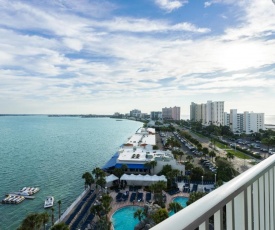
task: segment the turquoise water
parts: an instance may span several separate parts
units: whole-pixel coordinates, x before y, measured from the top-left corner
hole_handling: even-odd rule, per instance
[[[11,230],[16,229],[27,214],[34,212],[44,212],[43,204],[45,197],[50,195],[54,196],[56,201],[61,200],[61,210],[63,213],[66,209],[84,189],[84,182],[81,176],[86,171],[90,171],[94,168],[103,166],[108,159],[117,151],[120,145],[142,125],[142,123],[128,120],[118,121],[114,119],[104,118],[57,117],[37,116],[1,116],[0,121],[0,194],[1,199],[9,192],[17,191],[21,188],[27,186],[39,186],[41,190],[36,195],[35,200],[26,200],[22,203],[17,205],[0,205],[0,230]],[[55,217],[58,216],[58,207],[55,203]]]
[[[173,199],[173,202],[177,202],[178,203],[184,208],[188,205],[186,204],[188,200],[188,198],[187,197],[179,196],[181,197],[177,197]],[[175,214],[174,211],[170,211],[169,214],[169,216],[173,216],[171,215]]]
[[[142,207],[134,206],[128,206],[123,208],[122,208],[115,212],[112,217],[112,221],[114,228],[114,230],[133,230],[135,226],[139,223],[139,220],[134,218],[134,212]]]

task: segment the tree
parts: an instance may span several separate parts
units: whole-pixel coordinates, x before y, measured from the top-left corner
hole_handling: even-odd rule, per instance
[[[171,210],[175,213],[181,210],[182,209],[183,209],[182,205],[181,205],[177,202],[173,202],[169,204],[169,206],[168,210],[171,211]]]
[[[61,213],[61,200],[58,200],[57,204],[58,203],[59,216],[59,220],[60,219]]]
[[[94,179],[92,175],[90,174],[92,173],[86,172],[82,175],[83,180],[84,178],[85,180],[85,190],[89,184],[90,188],[91,186],[94,182]]]
[[[153,170],[153,175],[154,173],[154,169],[156,166],[157,165],[157,161],[153,160],[155,161],[151,161],[150,164]]]
[[[268,149],[267,148],[267,152],[269,152],[270,147],[275,145],[275,138],[273,135],[272,137],[264,138],[263,138],[261,142],[266,145]],[[265,153],[265,157],[266,159],[266,155]]]
[[[51,230],[69,230],[70,229],[68,225],[67,225],[63,222],[61,222],[57,224],[52,227]]]
[[[101,212],[102,214],[103,209],[102,205],[98,204],[99,205],[92,205],[91,209],[90,207],[90,212],[96,215],[100,218],[101,216]]]
[[[191,194],[190,192],[189,199],[186,204],[189,205],[193,203],[204,196],[205,194],[206,196],[206,193],[200,192],[192,192]]]
[[[143,219],[144,215],[144,213],[142,209],[137,209],[134,213],[134,218],[139,220],[140,221]]]
[[[160,223],[161,222],[169,217],[167,210],[164,208],[160,208],[162,209],[158,209],[153,215],[152,213],[152,218],[156,224]]]
[[[29,214],[22,222],[18,230],[36,230],[41,228],[43,223],[43,221],[42,214],[36,213],[31,213],[33,214]]]
[[[189,163],[193,158],[193,156],[189,155],[185,158],[188,160]]]
[[[49,214],[47,212],[43,212],[41,215],[42,223],[44,227],[44,230],[45,230],[46,224],[49,220]]]
[[[235,156],[233,156],[235,155],[229,152],[227,152],[226,157],[228,159],[232,159],[230,160],[234,159]]]
[[[51,213],[52,226],[54,225],[54,208],[51,208],[52,214]]]
[[[149,174],[151,174],[151,169],[152,167],[151,162],[146,162],[144,165],[145,168],[148,169],[149,169]]]
[[[206,157],[209,152],[208,148],[206,147],[205,146],[202,150],[203,154],[205,157],[206,160]]]
[[[213,163],[213,158],[216,157],[216,153],[214,151],[210,151],[209,154],[210,158],[211,157]]]

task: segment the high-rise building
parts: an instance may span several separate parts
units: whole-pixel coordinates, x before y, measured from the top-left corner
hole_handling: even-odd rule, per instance
[[[139,117],[137,118],[141,117],[141,110],[135,109],[133,110],[131,110],[130,113],[130,117]]]
[[[163,108],[162,109],[162,117],[165,121],[165,119],[168,120],[180,120],[180,107],[178,107],[174,106],[176,107],[165,108],[167,107]]]
[[[150,117],[151,120],[157,120],[162,119],[162,112],[158,111],[152,111]]]
[[[224,102],[222,101],[215,102],[209,101],[208,100],[206,104],[197,104],[193,102],[191,103],[190,108],[190,120],[195,121],[202,122],[203,125],[211,125],[209,124],[218,125],[223,125],[224,123]]]
[[[264,122],[264,113],[256,113],[250,112],[252,113],[247,112],[241,113],[237,113],[237,109],[230,109],[230,114],[224,113],[224,117],[226,117],[228,121],[223,124],[229,126],[231,131],[234,133],[243,133],[250,134],[254,132],[259,132],[260,129],[265,129]]]

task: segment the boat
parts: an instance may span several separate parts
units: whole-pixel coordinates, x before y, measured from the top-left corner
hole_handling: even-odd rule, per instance
[[[36,197],[34,196],[30,196],[30,194],[26,191],[22,191],[24,192],[12,192],[11,194],[17,195],[25,197],[25,199],[33,199]]]
[[[49,208],[53,206],[54,201],[54,197],[52,196],[47,196],[44,203],[44,208]]]
[[[25,197],[13,194],[8,194],[2,201],[3,204],[18,204],[22,202],[25,198]]]
[[[38,187],[24,187],[20,190],[18,191],[22,193],[25,192],[23,193],[28,193],[29,195],[30,196],[36,193],[40,190]]]

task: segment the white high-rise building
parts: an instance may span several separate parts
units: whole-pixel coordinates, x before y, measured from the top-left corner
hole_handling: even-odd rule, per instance
[[[224,102],[222,101],[215,102],[209,101],[208,100],[206,104],[197,104],[193,102],[191,103],[190,108],[190,120],[197,121],[201,121],[203,125],[211,125],[209,124],[218,125],[224,125]]]
[[[250,134],[254,132],[259,132],[260,129],[264,130],[265,129],[264,122],[264,113],[256,113],[250,112],[245,111],[243,115],[243,132],[244,130],[246,134]]]
[[[254,132],[259,132],[260,129],[265,129],[264,124],[264,113],[256,113],[250,112],[252,113],[247,112],[241,113],[237,113],[237,109],[230,109],[230,114],[224,113],[224,117],[228,120],[223,124],[229,126],[231,131],[234,133],[243,133],[250,134]]]

